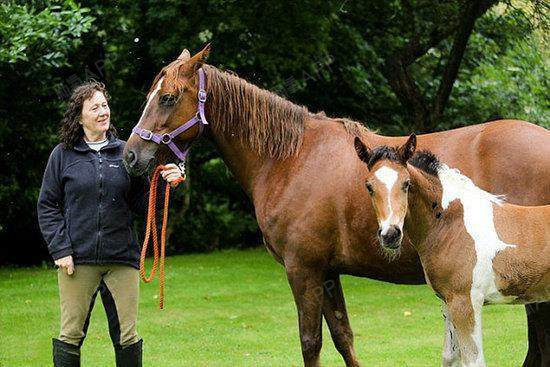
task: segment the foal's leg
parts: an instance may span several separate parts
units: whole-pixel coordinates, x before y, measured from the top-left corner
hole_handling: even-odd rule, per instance
[[[442,307],[442,312],[444,317],[445,325],[445,337],[444,346],[442,354],[442,367],[460,367],[460,355],[456,332],[449,313],[445,304],[443,302]]]
[[[353,333],[349,321],[347,313],[346,306],[339,275],[337,274],[329,274],[324,283],[324,291],[323,314],[328,325],[334,343],[336,348],[340,353],[344,359],[347,367],[356,367],[360,366],[356,356],[353,344]]]
[[[288,280],[293,293],[294,299],[297,307],[299,323],[299,328],[303,358],[305,367],[316,367],[320,365],[320,352],[322,344],[322,319],[323,287],[324,275],[320,270],[308,267],[285,264]]]
[[[447,303],[447,308],[453,324],[457,336],[462,366],[471,367],[482,367],[486,366],[483,353],[482,342],[481,311],[483,302],[481,297],[477,297],[473,302],[468,295],[458,295]]]

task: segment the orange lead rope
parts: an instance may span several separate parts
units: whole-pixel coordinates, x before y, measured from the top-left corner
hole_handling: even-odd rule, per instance
[[[165,169],[165,166],[160,165],[155,168],[150,186],[148,212],[146,226],[146,232],[140,258],[140,276],[143,281],[147,283],[152,281],[156,272],[157,266],[159,263],[159,252],[156,219],[156,203],[158,180],[161,173]],[[175,187],[181,182],[185,180],[185,177],[182,177],[166,185],[164,200],[163,218],[161,230],[160,258],[159,275],[159,308],[163,310],[164,302],[164,266],[166,238],[166,231],[169,205],[170,187]],[[148,278],[145,274],[145,259],[151,233],[153,241],[153,251],[154,255],[152,269]]]

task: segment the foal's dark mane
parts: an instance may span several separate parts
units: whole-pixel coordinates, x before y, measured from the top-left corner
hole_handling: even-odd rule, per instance
[[[417,168],[431,175],[437,176],[437,172],[441,165],[439,160],[430,150],[423,150],[415,153],[407,162]],[[396,162],[402,165],[406,165],[400,158],[396,147],[384,146],[378,146],[372,152],[368,164],[368,168],[371,169],[379,160],[388,160]]]
[[[408,162],[408,163],[421,170],[431,175],[437,176],[438,169],[441,167],[441,163],[437,157],[430,151],[426,150],[421,150],[423,151],[416,152],[413,156]]]

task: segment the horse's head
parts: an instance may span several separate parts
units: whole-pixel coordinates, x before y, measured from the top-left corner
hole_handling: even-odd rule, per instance
[[[137,124],[125,147],[124,154],[124,161],[129,173],[136,175],[140,175],[152,170],[157,163],[164,163],[169,159],[175,160],[176,156],[170,157],[170,150],[182,160],[186,153],[186,146],[199,135],[202,128],[202,123],[191,123],[194,117],[201,118],[198,110],[199,98],[204,102],[206,95],[199,97],[199,82],[201,78],[204,84],[204,75],[199,79],[199,70],[206,60],[210,51],[210,44],[201,51],[192,57],[186,48],[177,59],[162,69],[155,79],[146,98],[146,104],[140,119]],[[188,125],[183,131],[171,134],[184,124]]]
[[[381,146],[371,150],[363,144],[359,138],[355,137],[355,148],[360,159],[367,164],[369,172],[366,179],[366,187],[370,195],[379,226],[377,234],[380,244],[386,251],[393,252],[399,251],[403,236],[403,225],[408,209],[408,193],[410,186],[410,176],[406,163],[412,156],[416,148],[416,137],[413,133],[404,145],[396,148],[385,146]]]

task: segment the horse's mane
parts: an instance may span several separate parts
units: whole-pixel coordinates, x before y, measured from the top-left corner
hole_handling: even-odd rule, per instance
[[[211,127],[224,134],[232,134],[259,154],[264,155],[277,159],[282,159],[295,155],[298,151],[302,143],[306,118],[313,118],[341,123],[347,132],[352,136],[363,134],[367,129],[359,123],[345,118],[335,119],[327,117],[323,112],[315,114],[310,113],[306,107],[295,104],[269,91],[260,88],[231,73],[222,71],[210,65],[203,65],[206,75],[206,88],[208,93],[212,95],[216,103],[207,105],[208,112],[216,122]]]
[[[309,115],[308,108],[294,104],[275,94],[249,83],[235,75],[221,71],[211,65],[203,65],[206,75],[206,91],[213,96],[214,104],[207,104],[207,109],[215,122],[212,127],[224,134],[232,134],[251,147],[257,153],[275,158],[284,158],[294,155],[301,146],[306,119]]]
[[[310,113],[306,107],[294,104],[272,92],[260,88],[239,77],[234,73],[220,70],[210,65],[204,64],[202,68],[206,75],[206,89],[208,94],[212,96],[216,103],[206,103],[205,107],[208,113],[216,123],[212,124],[212,128],[223,134],[230,134],[236,137],[260,155],[278,159],[282,159],[295,155],[298,151],[302,143],[306,119],[311,118],[340,123],[350,136],[361,136],[369,131],[365,126],[358,122],[345,118],[330,118],[322,111],[316,114]],[[148,97],[163,75],[178,95],[187,87],[185,79],[181,77],[181,65],[187,61],[178,59],[165,67],[156,76],[148,93]]]

